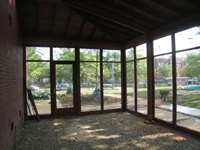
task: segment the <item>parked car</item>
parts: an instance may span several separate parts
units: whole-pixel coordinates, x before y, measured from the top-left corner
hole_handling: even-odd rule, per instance
[[[63,90],[67,90],[69,86],[69,84],[67,83],[61,83],[56,86],[56,90],[60,91]]]
[[[39,90],[39,87],[37,86],[30,85],[29,88],[31,91]]]
[[[46,91],[35,90],[37,91],[32,91],[32,94],[33,98],[38,100],[41,99],[45,99],[45,100],[49,99],[49,97],[50,93]]]
[[[166,81],[164,80],[155,80],[155,83],[166,83]]]
[[[146,88],[147,86],[147,82],[145,81],[141,81],[139,82],[138,83],[138,88]]]
[[[120,84],[121,84],[121,80],[120,82],[117,83]],[[127,83],[130,83],[128,80]]]
[[[115,87],[114,85],[110,84],[103,84],[103,90],[120,90],[122,88],[120,87]],[[100,87],[96,88],[98,89],[95,88],[95,90],[100,90]]]
[[[103,89],[108,90],[112,90],[116,88],[111,84],[103,84]]]
[[[91,84],[91,82],[84,82],[82,83],[83,85],[87,84]]]

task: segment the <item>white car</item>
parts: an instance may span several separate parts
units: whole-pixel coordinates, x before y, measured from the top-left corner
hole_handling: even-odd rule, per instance
[[[58,91],[64,90],[68,90],[66,89],[70,86],[69,85],[68,83],[60,83],[60,84],[56,86],[56,90],[60,90]]]
[[[39,87],[37,86],[30,85],[29,89],[33,91],[39,90]]]
[[[103,84],[103,90],[120,90],[122,88],[120,87],[116,87],[111,84]],[[100,87],[96,88],[100,90]]]
[[[110,84],[103,84],[103,89],[106,90],[118,90],[122,88],[119,87],[115,87],[114,85]]]

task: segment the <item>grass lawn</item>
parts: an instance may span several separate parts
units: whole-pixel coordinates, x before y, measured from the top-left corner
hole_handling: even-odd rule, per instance
[[[177,104],[180,105],[189,107],[196,108],[200,109],[200,94],[192,94],[194,95],[188,94],[187,94],[183,95],[183,96],[178,98],[177,100]],[[172,103],[172,100],[167,101],[171,103]]]
[[[200,94],[190,95],[192,94],[186,94],[181,97],[177,99],[177,104],[179,105],[186,106],[194,108],[199,108],[200,110]],[[160,90],[170,90],[170,92],[172,91],[172,87],[171,86],[167,86],[165,87],[156,87],[155,90],[155,98],[160,98]],[[147,98],[147,88],[138,88],[137,94],[138,98]],[[104,94],[121,94],[121,90],[104,90]],[[127,89],[127,95],[129,96],[133,96],[133,89]],[[92,95],[93,91],[89,90],[85,90],[80,93],[84,94],[82,93],[86,94],[91,93]],[[57,94],[66,94],[66,91],[56,91]],[[172,100],[170,100],[166,102],[172,103]]]

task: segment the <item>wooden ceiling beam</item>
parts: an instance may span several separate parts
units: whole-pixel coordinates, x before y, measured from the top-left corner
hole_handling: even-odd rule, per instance
[[[93,7],[95,6],[90,6],[87,4],[80,1],[74,0],[73,1],[69,0],[63,0],[63,1],[67,6],[71,6],[69,7],[75,8],[82,11],[87,12],[94,15],[105,19],[116,23],[131,29],[133,29],[141,33],[148,33],[149,31],[148,29],[141,26],[135,23],[123,18],[105,11],[98,8]]]
[[[141,33],[135,31],[130,29],[128,29],[122,26],[114,24],[114,23],[103,20],[105,19],[90,16],[88,15],[84,15],[84,13],[82,13],[85,17],[86,18],[90,19],[92,23],[93,22],[96,22],[96,24],[100,24],[101,26],[105,26],[110,28],[113,29],[118,30],[118,32],[124,32],[124,34],[135,35],[133,36],[137,35],[141,35]]]
[[[182,18],[185,17],[183,15],[174,8],[171,7],[171,6],[161,3],[164,1],[156,0],[149,0],[152,2],[167,10],[176,15]]]
[[[101,26],[101,29],[105,30],[103,31],[109,32],[114,34],[119,35],[125,38],[132,38],[133,36],[129,34],[123,33],[109,27]]]
[[[78,10],[74,8],[72,8],[68,6],[69,8],[80,16],[82,17],[87,21],[93,25],[98,29],[107,34],[106,32],[101,29],[100,29],[98,24],[94,24],[93,21],[92,21],[84,16],[81,11]],[[116,37],[111,37],[113,36],[108,34],[114,41],[119,42],[121,41],[118,40],[114,38]]]
[[[150,9],[143,6],[142,6],[134,1],[130,0],[119,0],[121,4],[125,5],[127,7],[132,9],[136,9],[153,17],[163,22],[168,23],[170,22],[167,21],[160,15],[156,12],[155,12]]]
[[[140,19],[137,17],[131,14],[131,12],[121,8],[119,8],[115,6],[108,4],[110,3],[105,2],[105,3],[101,1],[102,2],[97,1],[89,0],[91,4],[92,3],[93,3],[105,8],[105,9],[110,10],[112,10],[123,15],[127,17],[135,20],[136,21],[151,27],[156,28],[157,28],[157,26],[153,24],[151,24],[143,20],[142,21],[140,17]]]
[[[199,0],[185,0],[187,3],[199,10],[200,10],[200,6],[199,8],[200,4]]]
[[[200,24],[200,19],[199,21],[200,16],[200,12],[198,12],[193,14],[178,20],[172,23],[155,30],[151,32],[150,33],[150,34],[152,38],[152,39],[156,39],[173,33],[176,32],[187,29],[188,28],[195,26]]]
[[[80,37],[82,32],[85,25],[85,19],[84,19],[81,27],[80,30],[78,37],[78,40],[80,40]]]
[[[107,35],[108,34],[104,34],[104,35],[101,41],[103,42],[105,39]]]
[[[79,41],[67,40],[63,40],[47,39],[36,39],[38,38],[32,39],[24,38],[22,39],[23,45],[24,46],[45,46],[50,47],[48,46],[57,47],[81,47],[94,48],[111,49],[122,49],[122,45],[123,46],[121,43],[107,42],[102,42],[86,41]]]
[[[57,8],[57,4],[55,4],[54,11],[54,15],[52,29],[52,38],[53,38],[55,27],[56,14]]]
[[[66,26],[66,31],[65,38],[67,38],[67,33],[68,35],[69,28],[71,21],[72,16],[72,12],[71,10],[69,17],[67,27]]]
[[[91,42],[93,38],[97,29],[97,27],[95,27],[91,36],[90,40]]]

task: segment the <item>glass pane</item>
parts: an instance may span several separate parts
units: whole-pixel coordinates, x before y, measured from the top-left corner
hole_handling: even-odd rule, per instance
[[[121,61],[121,51],[119,50],[103,50],[103,61]]]
[[[172,52],[171,37],[171,35],[164,37],[153,41],[154,55],[162,54]]]
[[[175,34],[176,46],[176,50],[178,50],[190,48],[198,46],[200,46],[200,26],[196,27],[195,27],[182,31]]]
[[[154,68],[155,82],[154,80],[155,86],[155,117],[162,120],[169,122],[172,122],[172,117],[173,109],[172,111],[173,106],[173,102],[172,83],[173,83],[172,76],[172,55],[170,54],[171,55],[167,55],[159,56],[154,58]]]
[[[50,60],[50,48],[48,47],[26,47],[27,60]]]
[[[53,48],[53,60],[70,61],[75,61],[75,48]]]
[[[104,102],[104,110],[111,109],[121,108],[121,64],[119,63],[103,63],[103,78]]]
[[[101,100],[100,75],[100,63],[98,62],[84,62],[80,63],[80,78],[81,84],[80,82],[81,87],[80,92],[81,90],[81,110],[82,112],[89,111],[101,110]]]
[[[51,114],[51,106],[50,101],[51,103],[50,96],[50,65],[46,62],[27,62],[27,72],[28,88],[31,89],[34,100],[38,111],[39,115],[50,114]],[[31,109],[32,114],[35,111],[32,108],[30,101],[28,102]],[[28,115],[31,115],[28,109],[27,107]]]
[[[100,61],[100,50],[98,49],[80,49],[80,61]]]
[[[127,49],[126,52],[126,61],[133,60],[134,60],[134,48],[129,48],[131,49]]]
[[[176,54],[177,80],[177,117],[177,125],[179,125],[200,132],[200,84],[200,49],[189,51],[184,52],[180,52]]]
[[[56,104],[57,108],[70,108],[74,107],[74,103],[73,88],[73,65],[71,64],[56,64],[55,68],[56,74]]]
[[[135,87],[134,82],[135,84],[134,79],[134,62],[127,62],[126,65],[126,75],[127,81],[126,86],[127,84],[127,109],[135,111]]]
[[[141,60],[137,61],[137,111],[143,114],[147,114],[147,64],[146,59]]]
[[[141,45],[140,45],[136,47],[136,58],[138,59],[139,58],[143,58],[147,56],[147,48],[146,43]]]

